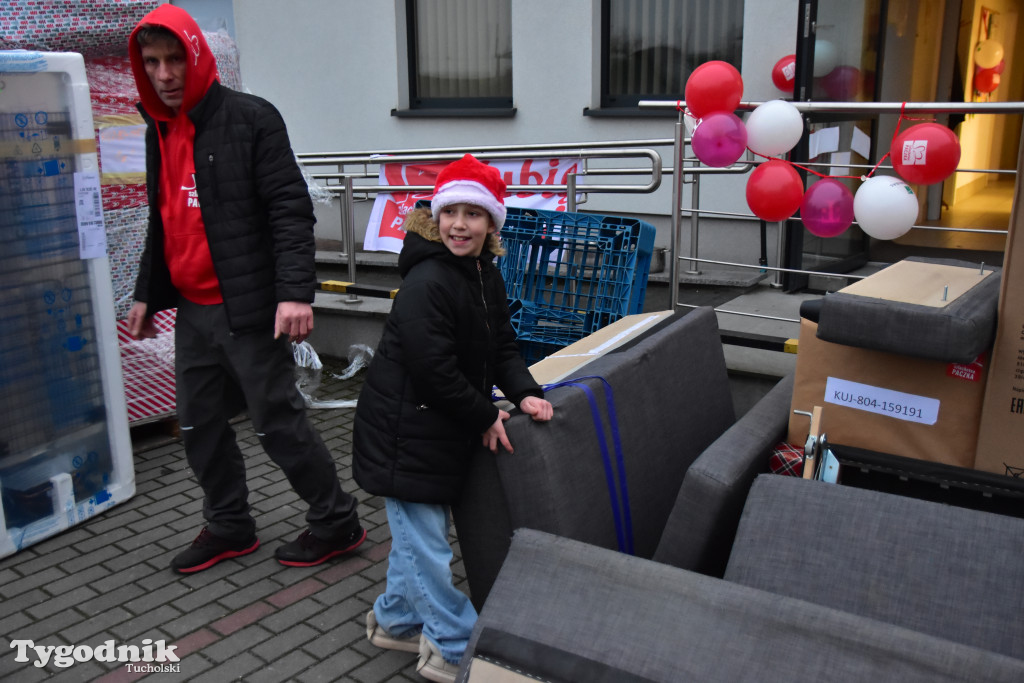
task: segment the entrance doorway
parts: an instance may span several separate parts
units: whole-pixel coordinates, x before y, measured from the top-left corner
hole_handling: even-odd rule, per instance
[[[1015,38],[1021,0],[801,0],[797,50],[796,99],[808,101],[953,102],[1018,101],[1024,98],[1024,49],[1016,49]],[[917,225],[1005,230],[1008,224],[1021,131],[1021,115],[920,116],[951,127],[961,143],[960,171],[939,184],[913,187],[921,205]],[[1000,235],[915,229],[893,242],[870,239],[855,224],[842,238],[816,239],[796,220],[787,225],[787,258],[790,268],[845,273],[869,261],[891,262],[910,254],[929,254],[1001,264],[1004,238]],[[837,158],[869,166],[846,173],[854,177],[865,172],[888,152],[895,133],[917,123],[892,113],[856,119],[856,115],[807,117],[811,133],[827,128],[838,129],[840,146]],[[995,41],[1002,49],[999,80],[994,89],[990,73],[979,79],[976,52],[981,41]],[[783,285],[790,291],[806,287],[807,276],[790,276]],[[817,161],[805,144],[800,160]],[[856,177],[845,180],[854,193],[861,183]],[[875,174],[895,175],[891,169],[878,169]]]

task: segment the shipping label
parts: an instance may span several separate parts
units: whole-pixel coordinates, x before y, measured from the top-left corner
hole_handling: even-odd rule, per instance
[[[905,421],[928,425],[934,425],[937,421],[941,402],[937,399],[901,392],[833,377],[827,377],[824,402],[886,416]]]

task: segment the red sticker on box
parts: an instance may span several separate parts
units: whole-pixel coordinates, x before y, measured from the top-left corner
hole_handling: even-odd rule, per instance
[[[963,379],[967,381],[976,382],[980,381],[984,363],[985,356],[983,353],[970,364],[950,363],[947,367],[947,375],[954,378]]]

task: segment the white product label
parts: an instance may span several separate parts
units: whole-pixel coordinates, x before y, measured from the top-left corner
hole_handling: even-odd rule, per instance
[[[825,402],[886,416],[906,421],[929,425],[934,425],[937,421],[941,401],[932,398],[896,391],[836,378],[830,377],[826,380]]]
[[[74,176],[75,198],[75,206],[79,236],[80,258],[84,259],[97,258],[106,256],[107,243],[103,217],[99,175],[95,173],[76,172]]]
[[[902,156],[902,163],[905,165],[927,165],[927,152],[928,140],[906,140],[903,145]]]

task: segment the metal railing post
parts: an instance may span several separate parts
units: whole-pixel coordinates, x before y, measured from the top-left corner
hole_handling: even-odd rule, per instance
[[[343,238],[347,256],[347,269],[349,282],[356,283],[356,260],[355,235],[353,177],[346,176],[343,182],[344,186],[343,201],[344,205],[343,214],[345,218],[345,223],[343,227]],[[345,303],[358,303],[361,299],[356,295],[350,292],[345,300]]]
[[[576,174],[570,173],[566,175],[566,210],[569,212],[576,212],[577,208],[576,199],[576,182],[577,178]]]
[[[784,242],[784,230],[785,222],[780,220],[777,224],[777,249],[776,253],[777,263],[782,263],[783,259],[783,251],[785,247]],[[777,288],[781,288],[783,285],[784,272],[780,270],[775,272],[774,279],[772,287]]]
[[[699,197],[700,189],[700,174],[694,174],[692,183],[691,194],[691,210],[690,222],[691,226],[690,245],[689,255],[695,260],[698,256],[700,201]],[[696,261],[690,261],[690,268],[685,272],[689,275],[699,275],[701,271],[699,269]]]
[[[670,275],[670,304],[671,310],[675,310],[678,304],[679,274],[678,249],[681,226],[682,202],[683,162],[684,126],[681,114],[675,125],[673,144],[673,170],[671,230],[669,252],[665,260],[666,266],[671,268]]]

